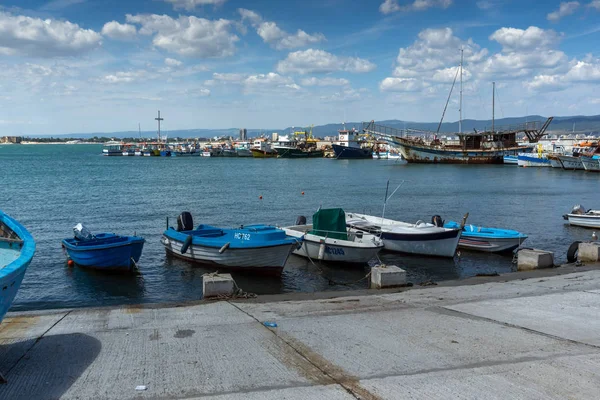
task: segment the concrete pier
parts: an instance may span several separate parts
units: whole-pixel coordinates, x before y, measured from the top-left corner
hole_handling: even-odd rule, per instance
[[[285,295],[248,300],[237,300],[180,305],[62,310],[10,314],[0,325],[0,369],[9,382],[0,386],[0,399],[282,399],[443,399],[458,398],[503,399],[508,398],[531,399],[598,398],[600,385],[600,272],[588,267],[554,269],[444,283],[434,287],[318,294]],[[263,326],[264,320],[278,323],[274,329]]]
[[[376,289],[396,287],[406,285],[406,271],[396,266],[392,265],[389,266],[383,265],[379,266],[371,267],[371,288],[376,288]]]
[[[552,252],[538,249],[523,249],[518,252],[518,267],[517,267],[519,271],[526,271],[538,269],[548,268],[552,268],[554,265],[554,255]]]
[[[585,263],[590,262],[594,263],[600,261],[600,242],[584,242],[579,244],[578,253],[578,260]]]
[[[203,289],[202,293],[204,299],[213,298],[221,296],[230,296],[234,293],[235,287],[235,283],[231,275],[232,274],[223,273],[225,274],[208,274],[203,276]]]

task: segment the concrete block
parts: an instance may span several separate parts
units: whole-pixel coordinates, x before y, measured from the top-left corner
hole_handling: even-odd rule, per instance
[[[578,260],[582,262],[596,262],[600,261],[600,242],[590,242],[586,243],[580,243],[578,250]]]
[[[527,271],[536,269],[551,268],[554,266],[553,252],[537,249],[523,249],[518,252],[518,271]]]
[[[383,288],[402,286],[406,284],[406,271],[396,266],[376,266],[371,269],[371,287],[380,289]]]
[[[233,279],[230,274],[217,274],[215,275],[207,275],[203,276],[203,298],[209,298],[221,296],[231,296],[234,292],[235,284]]]

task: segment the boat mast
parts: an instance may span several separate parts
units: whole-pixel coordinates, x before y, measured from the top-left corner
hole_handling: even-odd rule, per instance
[[[492,119],[492,135],[495,131],[495,93],[495,82],[493,82],[493,100]]]
[[[142,136],[141,135],[141,125],[142,124],[138,123],[138,129],[140,140]]]
[[[464,51],[461,47],[461,53],[460,74],[460,92],[459,113],[459,133],[462,133],[462,107],[463,87],[463,67]]]
[[[163,118],[161,118],[160,115],[160,110],[158,110],[158,117],[154,119],[158,121],[158,135],[159,143],[161,140],[161,136],[160,129],[161,121],[165,119]]]

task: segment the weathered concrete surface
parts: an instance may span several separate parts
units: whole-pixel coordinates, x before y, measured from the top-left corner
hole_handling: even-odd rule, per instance
[[[530,399],[597,398],[600,386],[600,271],[586,270],[565,275],[538,277],[507,282],[492,281],[474,286],[440,286],[392,293],[313,300],[264,303],[239,300],[174,307],[155,306],[90,309],[35,313],[10,314],[0,326],[0,369],[10,382],[0,386],[0,399],[230,399],[380,399],[517,398]],[[265,320],[277,322],[278,328],[266,328],[262,324]],[[135,391],[137,385],[145,385],[147,390]]]
[[[577,257],[579,261],[584,262],[596,262],[600,261],[600,242],[584,242],[579,244],[578,249],[578,253]]]
[[[394,265],[388,266],[376,266],[371,268],[371,287],[380,289],[385,288],[401,286],[406,284],[406,271]]]
[[[518,258],[517,267],[518,271],[527,271],[537,269],[550,268],[554,266],[554,254],[548,251],[537,249],[523,249],[518,252]]]
[[[235,284],[231,274],[212,274],[203,276],[203,298],[210,298],[222,296],[231,296],[234,292],[234,288]]]

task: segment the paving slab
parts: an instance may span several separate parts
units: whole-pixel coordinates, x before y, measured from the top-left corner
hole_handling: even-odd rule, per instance
[[[499,300],[482,301],[449,306],[445,308],[480,317],[529,329],[546,334],[591,345],[600,346],[600,296],[594,293],[582,292],[567,292],[538,296]]]
[[[24,315],[12,314],[9,316],[5,317],[0,326],[0,340],[5,339],[19,339],[36,338],[41,336],[69,313],[68,311],[64,312],[59,311],[53,314],[33,315]]]
[[[50,335],[41,339],[29,352],[27,362],[21,362],[6,375],[10,385],[0,385],[0,398],[15,399],[61,398],[66,399],[116,399],[188,397],[232,392],[334,383],[259,323],[207,326],[196,329],[138,329],[127,331],[107,331],[90,334],[75,333]],[[140,392],[134,391],[137,385],[147,385],[147,390]]]
[[[448,370],[414,375],[390,377],[360,381],[361,385],[375,395],[387,399],[426,399],[430,400],[465,399],[477,400],[482,399],[496,400],[513,399],[535,400],[542,399],[596,399],[600,390],[600,356],[595,354],[536,361],[523,362],[467,369]]]
[[[351,316],[346,315],[328,316],[317,318],[302,318],[283,320],[275,332],[302,353],[314,356],[313,362],[324,365],[325,370],[331,363],[352,377],[366,378],[389,375],[415,373],[428,370],[510,362],[529,358],[543,359],[560,355],[585,353],[590,350],[586,347],[483,320],[424,310],[404,309],[396,311],[358,313]]]
[[[277,400],[299,400],[316,399],[339,400],[353,400],[357,399],[338,385],[324,386],[300,387],[263,391],[230,393],[221,395],[187,399],[188,400]]]

